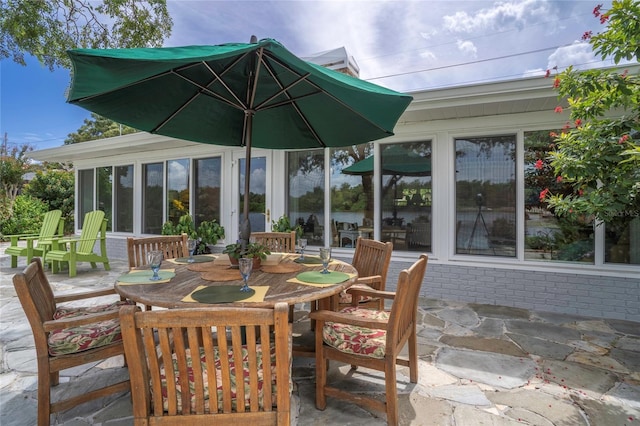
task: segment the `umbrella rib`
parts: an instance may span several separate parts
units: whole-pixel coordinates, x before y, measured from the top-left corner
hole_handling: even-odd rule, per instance
[[[311,74],[307,73],[296,80],[289,85],[285,87],[279,84],[281,88],[281,90],[275,93],[267,99],[255,107],[255,110],[268,109],[274,107],[279,106],[290,103],[302,98],[319,93],[321,92],[317,91],[295,98],[290,97],[290,99],[286,101],[279,102],[274,104],[265,106],[267,104],[272,100],[282,94],[289,96],[289,94],[285,91],[289,90],[298,84],[302,82],[307,80],[307,77]],[[275,80],[275,77],[272,73],[272,76]]]

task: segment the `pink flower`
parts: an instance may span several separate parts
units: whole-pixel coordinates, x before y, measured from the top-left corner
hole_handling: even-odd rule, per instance
[[[618,142],[619,144],[623,144],[629,139],[629,135],[627,134],[624,135],[620,138]]]
[[[606,23],[609,19],[609,15],[604,14],[600,16],[600,23],[602,24]]]
[[[541,170],[543,167],[543,161],[540,159],[538,159],[535,164],[535,168],[539,170]]]
[[[576,127],[580,127],[581,123],[582,125],[582,120],[578,118],[578,119],[575,120],[575,125]]]
[[[549,192],[549,190],[550,189],[546,188],[540,192],[539,198],[541,202],[544,201],[544,200]]]
[[[556,77],[554,81],[553,87],[556,88],[558,88],[560,84],[560,78],[558,77]]]
[[[557,106],[554,110],[555,113],[561,113],[563,112],[563,108],[561,106]]]
[[[601,9],[603,5],[602,4],[598,4],[593,10],[593,12],[592,12],[595,17],[598,17],[600,14],[600,9]]]
[[[591,39],[592,35],[592,31],[588,31],[584,32],[581,38],[583,41],[587,41]]]
[[[551,71],[548,69],[546,71],[545,78],[549,78],[550,76]]]
[[[550,132],[549,135],[549,136],[553,138],[557,138],[558,136],[558,134],[554,132]]]
[[[557,183],[561,183],[563,181],[563,177],[561,176],[557,176],[556,181]]]

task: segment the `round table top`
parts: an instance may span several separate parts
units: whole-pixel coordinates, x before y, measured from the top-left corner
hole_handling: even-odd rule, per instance
[[[116,281],[115,286],[116,292],[125,298],[144,305],[168,308],[183,308],[206,307],[219,305],[249,307],[272,307],[278,302],[285,302],[291,305],[306,302],[323,299],[336,295],[353,285],[357,279],[357,272],[353,266],[347,263],[333,258],[328,269],[349,274],[350,278],[340,283],[326,286],[318,286],[310,285],[299,282],[289,282],[302,272],[322,270],[322,264],[301,264],[294,261],[301,256],[295,254],[283,254],[281,259],[277,264],[281,265],[292,264],[300,265],[300,269],[294,272],[274,273],[265,272],[261,269],[252,271],[249,281],[250,287],[269,286],[263,301],[248,302],[242,301],[220,304],[202,303],[182,300],[201,286],[222,286],[237,285],[238,291],[243,283],[241,279],[233,280],[213,281],[216,271],[222,276],[228,272],[224,265],[220,265],[218,261],[214,262],[192,264],[196,267],[166,259],[160,269],[175,269],[175,276],[167,282],[158,283],[126,284]],[[197,272],[190,269],[208,270],[209,264],[211,271]],[[202,278],[203,274],[208,274],[206,279]],[[145,267],[140,269],[149,270]],[[308,255],[304,257],[314,257]]]

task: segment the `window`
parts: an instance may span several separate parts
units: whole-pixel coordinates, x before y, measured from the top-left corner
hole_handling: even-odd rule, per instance
[[[456,254],[516,257],[516,202],[515,167],[516,135],[511,135],[455,139],[455,169],[456,213]]]
[[[193,212],[196,228],[203,221],[210,221],[215,220],[220,223],[221,195],[221,157],[213,157],[194,160],[194,200]]]
[[[78,170],[78,193],[79,199],[77,204],[79,209],[78,214],[78,229],[82,229],[85,214],[94,210],[94,170],[92,169]]]
[[[394,245],[394,249],[399,250],[431,251],[431,212],[432,198],[431,175],[431,140],[426,142],[385,145],[381,147],[381,190],[382,222],[381,237],[382,241],[391,241]]]
[[[101,167],[96,169],[97,181],[96,189],[97,209],[102,210],[105,214],[105,219],[107,219],[107,230],[112,231],[112,198],[113,176],[113,168],[109,166],[107,167]]]
[[[167,221],[177,224],[180,217],[189,213],[189,159],[180,159],[178,160],[171,160],[167,161]]]
[[[572,188],[568,185],[557,179],[552,168],[547,160],[548,155],[552,148],[553,140],[549,131],[530,131],[524,133],[525,218],[525,260],[564,261],[585,262],[594,263],[594,243],[593,220],[586,218],[573,219],[558,216],[544,203],[540,202],[540,192],[548,188],[555,194],[563,194],[568,195],[572,193]]]
[[[320,246],[324,245],[324,197],[325,191],[324,178],[325,174],[324,165],[324,154],[322,149],[294,152],[288,152],[287,157],[288,173],[287,177],[288,191],[287,206],[288,216],[292,226],[300,225],[303,229],[303,238],[308,239],[308,245],[315,245]]]
[[[142,232],[148,234],[161,234],[163,219],[163,176],[164,170],[163,163],[143,164],[143,185],[142,192],[143,203],[142,222]]]
[[[615,222],[605,224],[605,262],[609,263],[624,264],[631,264],[640,265],[640,217],[627,216],[618,218]]]
[[[331,163],[330,186],[331,202],[332,246],[347,247],[354,247],[358,234],[358,229],[373,220],[374,202],[373,193],[373,177],[371,173],[350,172],[349,167],[373,155],[373,143],[369,143],[345,148],[331,149]]]
[[[128,165],[124,166],[116,166],[115,168],[114,203],[113,230],[119,232],[133,232],[133,222],[134,194],[133,196],[134,182],[133,165]]]

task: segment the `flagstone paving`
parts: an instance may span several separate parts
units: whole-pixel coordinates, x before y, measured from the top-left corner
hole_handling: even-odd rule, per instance
[[[640,425],[640,323],[529,311],[516,308],[421,299],[419,311],[419,379],[417,384],[409,383],[406,368],[399,368],[398,382],[401,425],[496,425]],[[11,276],[25,267],[23,258],[18,269],[10,269],[8,256],[0,255],[0,426],[34,425],[36,420],[36,370],[34,346],[30,329],[13,289]],[[316,410],[314,402],[314,360],[307,358],[294,359],[293,425],[386,425],[384,414],[372,412],[329,397],[326,411]],[[52,424],[70,426],[93,425],[132,425],[130,395],[125,393],[89,403],[52,416]],[[105,380],[114,380],[128,373],[120,356],[94,366],[64,371],[55,393],[82,392]],[[56,292],[71,291],[109,286],[126,267],[124,262],[112,261],[112,271],[91,270],[88,264],[80,264],[77,278],[70,279],[64,274],[48,275]],[[350,366],[331,364],[329,380],[342,388],[384,397],[384,380],[380,373],[365,369],[349,372]],[[295,332],[308,340],[307,306],[297,306]]]

